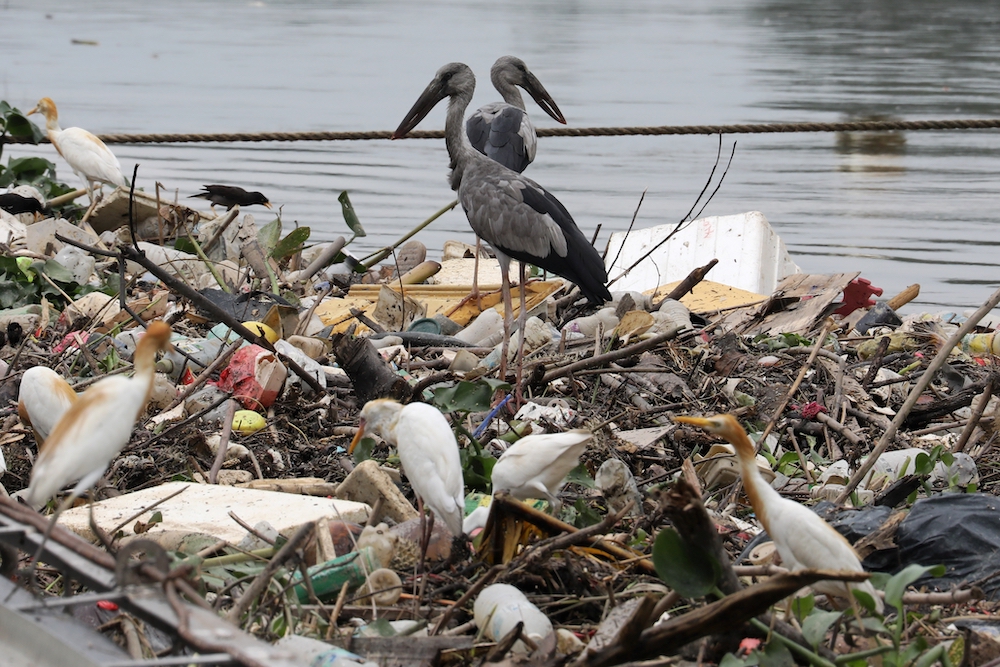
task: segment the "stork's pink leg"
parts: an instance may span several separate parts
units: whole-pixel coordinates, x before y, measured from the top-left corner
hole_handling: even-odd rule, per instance
[[[525,262],[519,262],[520,271],[519,273],[520,283],[519,287],[520,307],[518,319],[519,327],[518,342],[517,365],[515,379],[516,384],[515,389],[514,399],[517,409],[524,403],[522,392],[523,362],[526,323],[527,317],[525,280],[526,276]]]
[[[499,379],[504,380],[506,379],[507,364],[509,352],[509,347],[510,331],[512,323],[512,303],[508,272],[502,265],[502,292],[504,304],[504,336],[502,344]]]

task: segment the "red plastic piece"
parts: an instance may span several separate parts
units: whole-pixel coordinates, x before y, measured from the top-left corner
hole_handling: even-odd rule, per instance
[[[276,359],[274,354],[256,345],[249,345],[241,348],[233,355],[227,367],[222,370],[217,385],[221,390],[232,393],[239,402],[249,409],[267,408],[273,403],[281,389],[286,375],[286,370]]]
[[[875,302],[872,296],[880,296],[884,293],[882,288],[872,286],[869,280],[862,278],[858,278],[849,283],[844,290],[843,301],[840,307],[833,313],[845,317],[857,309],[862,308],[868,308],[874,306]]]
[[[753,651],[759,648],[762,643],[760,639],[747,637],[741,640],[739,646],[739,655],[745,656],[750,654]]]
[[[112,601],[108,600],[99,600],[96,604],[98,608],[107,611],[117,611],[119,608],[117,604]]]

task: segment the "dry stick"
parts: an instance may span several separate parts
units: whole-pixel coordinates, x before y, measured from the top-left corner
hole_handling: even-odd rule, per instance
[[[209,473],[208,484],[217,484],[218,474],[224,462],[232,432],[233,422],[236,410],[236,403],[235,399],[230,399],[224,418],[223,428],[215,459]]]
[[[826,413],[821,412],[816,415],[816,420],[840,434],[852,444],[856,447],[863,443],[863,439],[852,430]]]
[[[448,606],[442,615],[435,624],[429,633],[430,637],[436,635],[447,623],[452,618],[453,614],[505,569],[505,565],[499,564],[494,566],[489,570],[478,580],[452,605]]]
[[[757,450],[764,444],[767,438],[782,415],[787,405],[797,390],[821,350],[827,335],[833,326],[833,321],[828,319],[825,323],[813,347],[807,360],[800,370],[794,382],[776,408],[771,418],[757,441]],[[735,482],[732,490],[728,496],[727,505],[734,501],[739,495],[743,487],[742,477]]]
[[[217,230],[207,241],[202,247],[202,252],[208,253],[218,241],[231,223],[237,218],[240,211],[238,206],[236,206],[225,213],[220,222]]]
[[[242,345],[242,341],[236,341],[227,348],[208,366],[197,376],[191,384],[187,385],[183,391],[160,413],[161,415],[175,408],[182,403],[205,383],[215,371],[219,369]]]
[[[919,379],[874,449],[863,464],[850,479],[836,502],[843,503],[872,468],[893,439],[899,427],[909,414],[911,410],[936,373],[942,367],[961,338],[972,330],[984,316],[1000,302],[1000,289],[997,289],[983,305],[959,327],[945,343],[925,372]]]
[[[708,264],[694,269],[675,287],[667,294],[665,298],[658,303],[653,305],[654,310],[658,310],[666,300],[679,300],[687,294],[704,279],[707,273],[717,264],[719,260],[713,258]]]
[[[300,526],[296,532],[275,555],[264,569],[254,580],[226,615],[226,619],[231,623],[238,626],[240,618],[249,608],[252,603],[268,586],[274,573],[289,559],[296,554],[298,548],[314,529],[314,522],[308,522]]]
[[[219,321],[226,324],[236,334],[272,352],[288,366],[319,395],[326,394],[326,389],[319,384],[317,379],[303,369],[297,362],[276,350],[273,345],[262,336],[249,330],[237,319],[182,281],[176,278],[144,255],[127,246],[122,246],[121,253],[124,258],[139,264],[159,279],[169,288],[177,292],[208,312]]]
[[[875,354],[871,357],[869,368],[861,384],[867,390],[869,386],[874,380],[879,370],[881,369],[885,355],[888,350],[891,340],[889,336],[883,336],[879,342]]]
[[[987,381],[983,391],[980,396],[978,402],[975,406],[966,425],[952,451],[957,453],[963,452],[979,422],[992,396],[993,390],[993,380],[991,376]]]
[[[559,378],[576,372],[580,370],[619,360],[654,348],[675,338],[682,328],[681,326],[676,326],[665,332],[651,338],[615,351],[590,357],[546,372],[540,383],[544,384]]]

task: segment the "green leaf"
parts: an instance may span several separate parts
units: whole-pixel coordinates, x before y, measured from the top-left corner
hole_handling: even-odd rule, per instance
[[[875,601],[872,595],[868,592],[856,589],[851,589],[851,593],[858,601],[860,605],[870,613],[874,613],[876,609]]]
[[[16,111],[10,111],[6,116],[6,132],[13,137],[27,139],[34,144],[38,144],[45,135],[41,128],[33,123],[21,113]]]
[[[31,182],[49,175],[54,176],[55,172],[55,165],[48,160],[40,157],[23,157],[19,158],[10,158],[7,167],[8,172],[13,180]]]
[[[39,269],[54,281],[64,283],[75,283],[75,276],[60,263],[53,259],[49,259],[42,263],[40,262],[34,265],[33,268]]]
[[[433,391],[434,397],[430,402],[444,412],[484,412],[490,410],[493,396],[498,389],[509,390],[510,384],[489,378],[480,378],[473,382],[463,380],[451,387],[439,387]]]
[[[752,662],[748,662],[751,658],[742,659],[732,654],[726,654],[720,662],[718,667],[751,667],[760,663],[757,658],[758,653],[754,652],[753,654]]]
[[[578,484],[590,489],[595,488],[595,482],[584,464],[580,463],[569,472],[566,478],[567,483],[573,483]]]
[[[269,256],[277,245],[281,236],[282,226],[280,218],[276,218],[272,221],[258,230],[258,241],[263,251]]]
[[[376,443],[374,439],[369,437],[364,437],[356,446],[352,454],[353,459],[356,464],[370,459]]]
[[[492,491],[491,478],[492,470],[497,461],[493,456],[475,454],[471,449],[460,449],[460,459],[463,470],[463,479],[466,486],[473,490],[488,493]]]
[[[310,227],[303,226],[295,229],[291,232],[275,246],[271,253],[271,257],[277,259],[281,259],[294,254],[300,250],[305,241],[309,238],[311,230]]]
[[[581,497],[576,499],[572,508],[572,513],[576,515],[572,517],[572,524],[577,528],[582,529],[600,522],[602,518],[587,502],[585,498]],[[567,511],[564,507],[564,512]]]
[[[801,623],[813,610],[815,606],[814,596],[812,594],[793,598],[792,603],[792,611]]]
[[[841,612],[816,610],[802,621],[802,634],[811,645],[815,648],[823,639],[830,628],[838,621],[841,616]]]
[[[759,665],[762,667],[795,667],[795,661],[790,651],[784,644],[777,641],[771,641],[765,648],[760,658]]]
[[[924,566],[917,564],[911,564],[890,579],[885,588],[885,603],[902,611],[902,596],[908,586],[926,574],[938,577],[942,576],[945,571],[944,566]]]
[[[717,582],[719,566],[711,555],[697,545],[687,544],[673,528],[665,528],[660,531],[655,540],[652,553],[654,566],[661,579],[685,598],[691,599],[703,597],[714,589]]]
[[[355,212],[347,191],[343,191],[337,199],[341,203],[344,220],[353,233],[355,237],[365,237],[366,233]]]

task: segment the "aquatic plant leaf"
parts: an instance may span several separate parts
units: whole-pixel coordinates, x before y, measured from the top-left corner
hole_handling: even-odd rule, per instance
[[[716,587],[718,577],[719,567],[715,560],[708,552],[696,545],[687,543],[674,528],[665,528],[657,535],[652,552],[654,566],[661,579],[685,598],[692,599],[703,597]]]
[[[271,257],[279,260],[294,254],[300,250],[305,241],[309,238],[311,231],[310,227],[303,226],[297,228],[292,231],[285,237],[279,241],[271,252]]]
[[[355,237],[365,237],[366,233],[355,212],[347,191],[343,191],[337,199],[341,203],[343,215],[345,222],[351,230]]]

